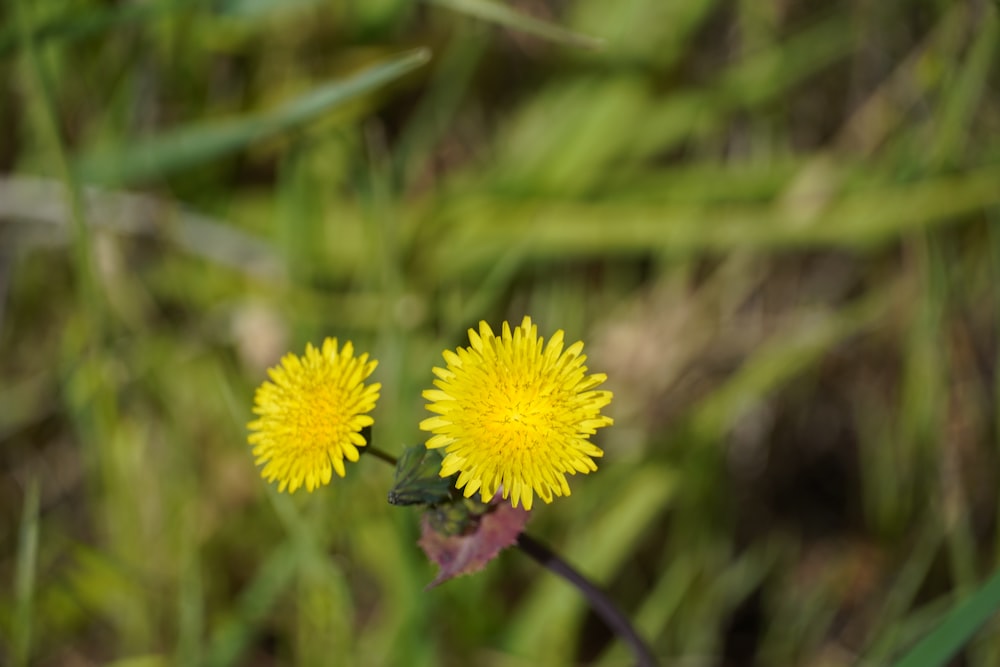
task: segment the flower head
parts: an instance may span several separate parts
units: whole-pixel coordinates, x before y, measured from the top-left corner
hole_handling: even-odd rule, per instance
[[[520,503],[530,511],[534,493],[548,504],[554,496],[570,495],[566,474],[588,473],[598,468],[593,460],[604,453],[587,439],[599,428],[614,423],[599,411],[611,401],[611,392],[593,390],[607,379],[604,374],[587,375],[582,341],[563,349],[563,331],[557,331],[546,345],[527,316],[513,332],[506,321],[497,337],[486,322],[480,322],[478,333],[469,329],[471,347],[443,352],[447,368],[434,368],[436,389],[423,391],[428,410],[437,415],[421,421],[420,429],[434,433],[425,444],[427,448],[446,448],[440,475],[445,478],[460,472],[456,485],[469,497],[479,490],[483,501],[488,503],[502,486],[504,499],[510,497],[514,508]]]
[[[259,417],[247,425],[252,432],[248,438],[257,465],[264,464],[261,475],[269,481],[279,480],[279,491],[294,492],[304,484],[308,492],[329,483],[334,470],[341,477],[345,476],[344,458],[353,462],[359,459],[359,448],[367,445],[360,431],[374,422],[367,413],[373,409],[379,396],[380,383],[364,384],[377,365],[376,361],[368,361],[368,353],[355,358],[352,342],[348,341],[339,352],[337,339],[327,338],[319,349],[308,343],[303,358],[290,353],[283,357],[280,365],[267,370],[271,380],[263,383],[256,391],[253,412]]]

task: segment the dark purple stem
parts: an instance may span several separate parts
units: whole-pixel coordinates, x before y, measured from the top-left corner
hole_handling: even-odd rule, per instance
[[[629,646],[637,661],[637,667],[656,667],[657,662],[649,647],[636,631],[629,620],[617,607],[604,592],[548,548],[526,534],[521,533],[518,538],[517,545],[523,552],[554,573],[560,576],[576,587],[585,597],[593,610],[604,622],[610,630]]]

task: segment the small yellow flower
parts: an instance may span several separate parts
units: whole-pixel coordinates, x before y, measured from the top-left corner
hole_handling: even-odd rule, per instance
[[[534,493],[549,504],[554,496],[570,495],[566,474],[588,473],[598,468],[593,460],[604,453],[587,439],[599,429],[614,422],[599,411],[612,400],[611,392],[593,390],[607,379],[604,374],[587,375],[582,341],[563,350],[563,330],[556,331],[546,346],[528,316],[514,330],[504,321],[501,336],[496,336],[486,322],[480,322],[478,334],[469,329],[470,347],[442,353],[448,367],[434,369],[436,389],[423,391],[429,411],[437,414],[420,422],[420,429],[434,433],[425,444],[428,449],[445,448],[446,453],[440,474],[444,478],[460,472],[456,485],[469,497],[479,490],[483,501],[488,503],[502,486],[504,499],[510,497],[514,508],[520,503],[530,511]]]
[[[363,384],[377,366],[377,361],[368,361],[368,353],[355,358],[352,342],[348,341],[339,352],[337,339],[326,338],[320,350],[308,343],[303,357],[287,354],[278,366],[267,370],[271,380],[263,383],[256,391],[253,412],[260,417],[247,425],[252,432],[248,438],[257,465],[265,464],[260,474],[269,481],[279,480],[279,491],[294,492],[304,484],[309,492],[330,482],[334,469],[341,478],[345,476],[344,458],[353,462],[359,459],[359,448],[367,445],[360,431],[374,422],[367,413],[373,409],[379,396],[380,383]]]

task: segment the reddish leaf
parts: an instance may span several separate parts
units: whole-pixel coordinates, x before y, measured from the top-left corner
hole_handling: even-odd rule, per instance
[[[477,517],[470,531],[459,535],[449,535],[436,528],[432,512],[424,513],[421,522],[421,536],[418,543],[430,560],[439,566],[438,575],[426,588],[432,588],[450,579],[479,571],[503,549],[513,545],[526,524],[530,513],[522,508],[514,508],[508,503],[499,503],[487,513]]]

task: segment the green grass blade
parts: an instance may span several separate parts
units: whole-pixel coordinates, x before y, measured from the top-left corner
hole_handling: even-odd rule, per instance
[[[967,644],[974,633],[1000,610],[1000,573],[998,573],[972,595],[949,612],[937,628],[912,648],[894,667],[936,667],[944,664],[960,649]]]
[[[185,6],[200,4],[200,0],[167,0],[160,2],[116,4],[106,9],[100,9],[90,6],[61,16],[33,28],[31,37],[39,44],[51,41],[73,41],[129,23],[167,13]],[[0,31],[0,56],[17,48],[19,38],[17,26],[9,26]]]
[[[179,206],[176,202],[151,196],[93,187],[82,188],[83,217],[89,227],[125,237],[156,239],[216,264],[271,280],[283,280],[285,270],[276,252],[264,241],[219,219]],[[48,179],[12,176],[6,178],[0,177],[0,217],[10,221],[8,237],[26,246],[67,242],[73,230],[66,228],[73,215],[65,200],[65,188],[61,182]],[[24,421],[40,417],[43,387],[36,378],[13,387],[0,388],[0,405],[16,407],[0,413],[0,438]]]
[[[26,492],[20,529],[15,578],[15,612],[13,622],[13,663],[16,667],[28,665],[30,655],[34,592],[36,581],[36,567],[38,551],[38,526],[40,497],[38,481],[32,478]]]
[[[761,344],[758,350],[731,378],[697,406],[691,414],[691,424],[705,442],[718,440],[732,425],[748,404],[766,395],[819,362],[833,346],[878,322],[895,294],[890,287],[882,293],[876,293],[857,303],[826,315],[817,312],[806,324],[782,331],[781,335]]]
[[[865,665],[883,665],[887,663],[894,647],[901,643],[902,633],[908,624],[907,611],[913,608],[921,585],[926,579],[944,538],[940,526],[934,524],[926,527],[909,550],[910,556],[905,562],[885,596],[879,612],[869,628],[870,647],[863,652]]]
[[[433,3],[493,23],[552,41],[590,49],[600,48],[604,44],[603,40],[579,33],[521,13],[503,4],[489,0],[429,0]]]
[[[958,173],[936,176],[909,183],[890,183],[880,187],[846,191],[816,213],[779,200],[770,205],[723,204],[709,207],[690,204],[666,205],[661,203],[624,201],[586,202],[558,199],[517,202],[508,198],[472,196],[455,200],[447,216],[468,221],[440,241],[428,266],[444,275],[456,275],[480,267],[491,266],[502,256],[531,238],[526,254],[536,260],[573,256],[608,256],[660,249],[673,253],[720,249],[828,246],[846,248],[864,248],[881,246],[908,232],[941,226],[961,216],[1000,202],[1000,189],[996,188],[1000,171],[995,165]],[[882,178],[875,171],[871,178]]]
[[[212,636],[206,650],[205,666],[218,667],[236,664],[252,639],[254,631],[276,604],[283,593],[292,585],[293,577],[299,565],[295,544],[286,542],[276,546],[259,568],[255,577],[246,588],[235,605],[233,615],[222,622]]]
[[[140,140],[118,149],[85,155],[76,165],[79,174],[87,180],[116,183],[133,182],[185,168],[234,152],[252,143],[308,122],[393,80],[428,62],[430,55],[426,49],[419,49],[396,56],[345,79],[326,84],[276,109],[261,115],[237,118],[224,122],[183,127],[145,140]]]
[[[997,46],[1000,41],[1000,21],[994,17],[983,22],[963,64],[958,70],[949,93],[942,105],[941,116],[935,133],[934,142],[928,150],[933,165],[948,164],[954,161],[972,138],[968,130],[972,123],[972,117],[981,103],[984,92],[988,89],[989,76],[996,61]]]
[[[52,72],[47,66],[33,35],[33,23],[28,0],[17,0],[13,5],[15,21],[20,41],[26,110],[33,120],[45,160],[65,184],[67,202],[74,231],[74,248],[79,296],[87,310],[87,317],[93,339],[97,340],[104,325],[105,309],[102,294],[98,285],[93,260],[91,235],[85,217],[81,191],[72,169],[67,148],[63,141],[59,120],[57,96],[52,86]]]

